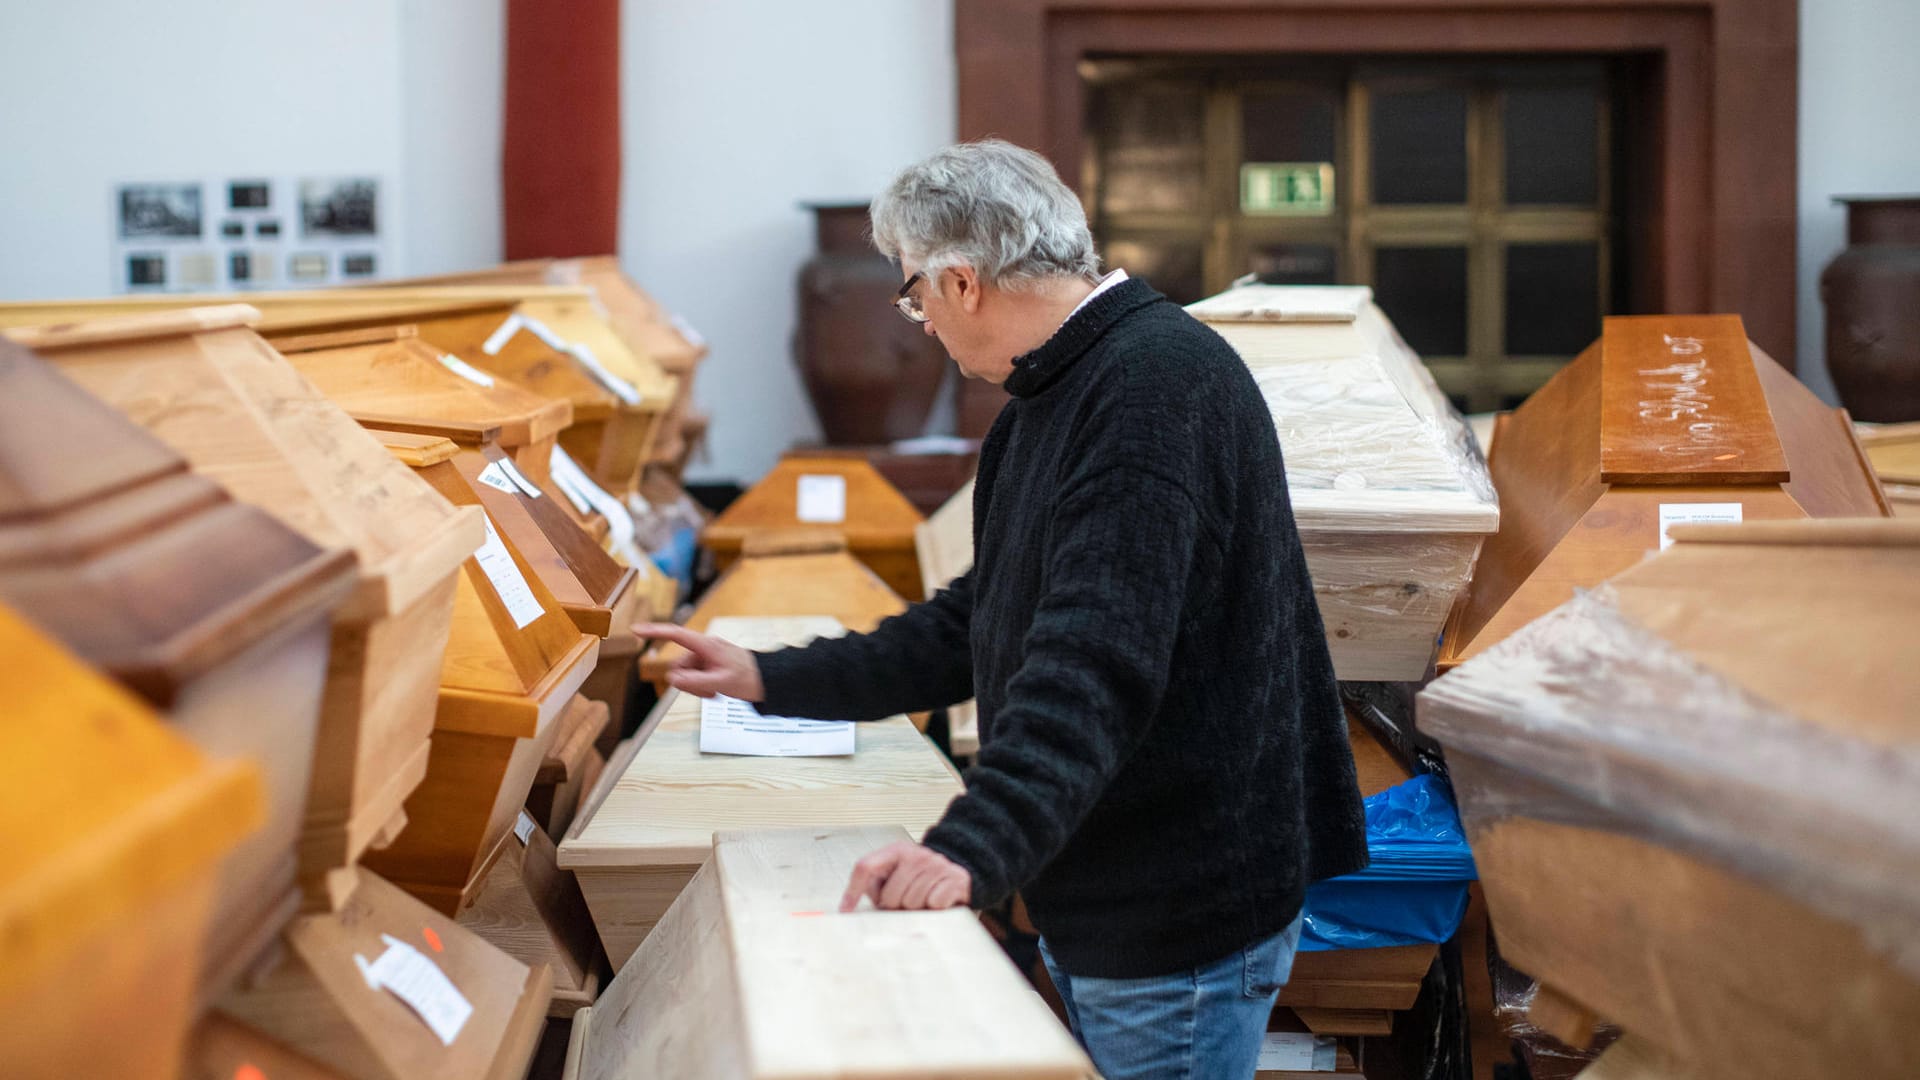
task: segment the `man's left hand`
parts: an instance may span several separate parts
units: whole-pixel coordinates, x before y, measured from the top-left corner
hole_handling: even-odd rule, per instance
[[[939,910],[967,904],[972,890],[971,875],[967,870],[937,852],[916,843],[899,842],[875,851],[857,862],[840,905],[840,912],[852,912],[864,895],[879,908],[895,910]]]

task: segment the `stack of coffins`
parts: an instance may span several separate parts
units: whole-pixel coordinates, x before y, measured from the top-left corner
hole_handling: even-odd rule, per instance
[[[408,288],[436,285],[532,285],[583,286],[591,290],[599,309],[632,354],[649,361],[676,381],[672,400],[655,441],[648,463],[665,467],[677,481],[699,432],[705,431],[705,419],[692,413],[691,392],[698,365],[708,352],[706,342],[686,321],[668,311],[624,274],[613,255],[566,259],[544,259],[516,261],[474,272],[394,282],[393,287]]]
[[[707,632],[713,619],[731,616],[830,616],[856,632],[871,631],[882,619],[906,610],[906,602],[869,568],[848,552],[846,542],[838,533],[816,529],[764,533],[744,540],[741,558],[705,592],[685,623],[692,630]],[[660,643],[648,648],[641,658],[640,675],[664,692],[666,674],[674,660],[685,653],[678,644]]]
[[[1675,527],[1674,546],[1511,634],[1421,692],[1419,724],[1445,746],[1504,956],[1541,981],[1541,1002],[1557,1007],[1561,1023],[1535,1022],[1573,1043],[1584,1041],[1594,1016],[1611,1021],[1700,1077],[1911,1077],[1920,1066],[1920,807],[1920,679],[1913,662],[1913,612],[1920,609],[1920,524],[1856,519]]]
[[[969,481],[926,521],[917,527],[915,534],[916,553],[922,576],[923,595],[929,599],[972,568],[973,560],[973,480]],[[957,757],[971,757],[979,750],[977,703],[969,701],[947,708],[949,749]]]
[[[904,716],[859,725],[854,755],[831,757],[759,757],[701,753],[701,701],[676,691],[665,697],[643,728],[608,766],[594,797],[560,848],[559,863],[576,874],[611,962],[618,969],[646,937],[694,875],[716,830],[814,823],[822,825],[895,825],[918,836],[934,824],[962,787],[956,772]],[[709,630],[746,647],[765,649],[845,632],[839,620],[816,616],[806,618],[735,618],[715,621]]]
[[[833,913],[855,860],[908,835],[899,827],[721,831],[698,845],[691,882],[595,1007],[576,1013],[565,1075],[571,1080],[605,1080],[633,1076],[719,1080],[804,1076],[997,1078],[1080,1080],[1094,1075],[1092,1065],[968,911]]]
[[[1859,439],[1883,487],[1893,513],[1897,516],[1920,517],[1920,422],[1883,425],[1857,425]]]
[[[0,607],[0,680],[10,696],[0,731],[0,824],[9,839],[9,856],[0,872],[0,1046],[8,1074],[29,1077],[174,1077],[192,1024],[196,977],[212,927],[221,863],[265,818],[265,801],[257,765],[208,759],[139,700],[94,672],[5,607]],[[37,478],[16,473],[12,459],[0,465],[9,482]],[[0,523],[0,536],[11,540],[15,526]]]
[[[0,511],[0,599],[160,708],[178,731],[214,757],[251,757],[263,765],[269,799],[265,824],[224,863],[211,935],[198,963],[200,1002],[209,1003],[261,957],[299,905],[295,853],[303,825],[328,667],[329,624],[354,587],[353,556],[340,548],[323,548],[188,469],[187,461],[31,353],[0,340],[0,466],[7,478]],[[110,336],[98,346],[85,345],[85,327],[60,333],[19,335],[41,344],[61,338],[50,354],[95,388],[112,382],[112,369],[151,360],[140,391],[154,412],[219,416],[222,403],[166,364],[168,353],[204,355],[189,336],[185,349]],[[284,468],[277,446],[252,447],[259,469]],[[217,423],[203,426],[208,438],[242,439],[250,432],[221,430]]]
[[[1667,525],[1678,522],[1888,515],[1889,507],[1842,410],[1825,406],[1795,378],[1748,341],[1738,316],[1618,316],[1605,320],[1602,337],[1515,411],[1497,418],[1488,454],[1502,506],[1501,530],[1487,544],[1467,597],[1449,620],[1439,660],[1442,671],[1472,656],[1588,587],[1631,566],[1662,545]]]
[[[1287,486],[1337,675],[1344,681],[1418,680],[1428,673],[1441,627],[1472,574],[1483,543],[1501,521],[1493,486],[1464,423],[1364,289],[1251,285],[1236,288],[1188,308],[1230,342],[1246,362],[1272,411],[1286,466]]]
[[[924,520],[921,514],[867,462],[858,458],[787,456],[759,482],[733,502],[702,531],[701,543],[713,553],[722,572],[738,561],[748,537],[800,528],[831,529],[845,536],[849,550],[897,593],[909,600],[922,599],[922,578],[915,552],[915,531]]]
[[[458,466],[459,446],[448,439],[386,432],[381,437],[390,452],[454,501],[484,507],[485,540],[466,564],[455,595],[453,621],[441,673],[429,774],[408,803],[409,826],[390,847],[369,857],[367,863],[442,912],[452,917],[473,901],[493,861],[500,856],[557,729],[555,722],[594,666],[599,640],[580,631],[521,548],[484,503],[479,489]]]

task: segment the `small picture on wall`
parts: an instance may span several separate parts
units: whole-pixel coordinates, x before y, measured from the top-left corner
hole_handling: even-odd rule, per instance
[[[234,210],[257,209],[265,209],[269,207],[270,199],[270,184],[262,179],[255,181],[234,181],[229,183],[228,188],[229,208]]]
[[[351,253],[343,256],[341,262],[341,271],[343,276],[354,277],[361,277],[372,276],[375,272],[376,267],[375,256],[370,253]]]
[[[164,287],[167,282],[167,258],[161,254],[135,254],[127,257],[127,284],[131,287]]]
[[[119,233],[122,239],[197,238],[202,235],[202,191],[199,183],[185,184],[129,184],[118,187]]]
[[[300,183],[301,217],[305,236],[371,236],[377,232],[377,181],[370,179],[309,180]]]

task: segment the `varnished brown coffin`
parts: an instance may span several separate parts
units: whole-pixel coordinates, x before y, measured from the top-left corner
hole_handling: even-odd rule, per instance
[[[259,767],[244,761],[209,761],[137,699],[88,668],[10,610],[0,605],[0,681],[9,696],[0,729],[0,822],[10,849],[0,868],[0,1056],[8,1076],[53,1080],[75,1077],[167,1078],[175,1076],[196,993],[194,982],[212,913],[219,861],[265,819]]]
[[[1889,507],[1841,409],[1830,408],[1748,340],[1737,315],[1611,317],[1601,338],[1516,410],[1497,419],[1488,460],[1501,505],[1500,531],[1487,541],[1467,593],[1448,621],[1438,660],[1443,671],[1481,651],[1591,585],[1630,567],[1659,547],[1662,504],[1739,504],[1745,520],[1888,515]]]
[[[653,928],[702,862],[707,842],[716,829],[770,827],[810,822],[825,825],[895,824],[918,836],[934,824],[963,787],[951,765],[904,716],[859,726],[857,751],[852,757],[762,758],[700,753],[700,701],[673,691],[663,700],[624,753],[609,763],[591,800],[560,847],[560,865],[576,874],[611,962],[618,969]],[[710,631],[749,648],[771,648],[844,632],[837,620],[814,618],[732,618],[714,622]]]
[[[351,871],[355,883],[340,911],[303,915],[288,928],[283,962],[251,986],[220,1001],[220,1012],[285,1046],[335,1074],[353,1080],[409,1080],[430,1077],[518,1080],[524,1076],[543,1026],[550,995],[548,973],[542,966],[528,967],[369,872]],[[450,1044],[444,1044],[396,993],[370,987],[358,961],[371,962],[385,950],[389,936],[412,947],[437,967],[473,1009]]]
[[[504,530],[495,530],[537,614],[520,626],[476,557],[467,559],[457,580],[451,631],[440,676],[438,703],[427,775],[407,803],[408,827],[387,849],[367,855],[364,864],[451,917],[473,900],[492,862],[500,853],[553,736],[555,720],[593,667],[599,641],[580,632]],[[416,437],[417,447],[393,446],[399,458],[428,475],[452,468],[457,449],[450,441]],[[435,478],[435,488],[458,495],[465,482]]]
[[[1920,1071],[1920,678],[1913,651],[1914,611],[1920,611],[1920,522],[1826,519],[1680,528],[1676,546],[1542,617],[1429,686],[1419,696],[1419,725],[1444,745],[1503,956],[1564,998],[1675,1056],[1688,1076],[1757,1080],[1890,1080]]]
[[[296,906],[294,846],[302,825],[328,656],[328,622],[354,585],[351,552],[321,549],[258,510],[235,502],[167,447],[30,353],[0,340],[0,600],[12,605],[54,637],[164,710],[174,728],[215,757],[252,757],[266,770],[266,825],[241,845],[223,866],[212,936],[199,958],[199,991],[211,997],[260,954]]]
[[[832,913],[855,860],[873,850],[908,838],[899,827],[720,831],[711,842],[711,852],[655,932],[593,1007],[576,1013],[565,1075],[571,1080],[609,1080],[639,1076],[712,1080],[800,1077],[1080,1080],[1095,1074],[1085,1056],[969,911]],[[922,1023],[920,1009],[940,1001],[939,1021]]]
[[[867,462],[860,459],[794,456],[783,459],[764,478],[736,500],[701,532],[701,544],[712,551],[722,572],[735,563],[749,537],[799,528],[834,530],[844,535],[849,550],[901,596],[909,600],[922,599],[922,579],[915,551],[915,531],[925,518]],[[846,485],[844,522],[805,523],[798,518],[798,482],[803,475],[840,476]]]

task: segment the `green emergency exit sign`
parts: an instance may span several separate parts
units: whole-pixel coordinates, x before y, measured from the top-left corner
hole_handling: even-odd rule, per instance
[[[1248,214],[1313,216],[1331,215],[1334,203],[1334,166],[1325,162],[1288,162],[1284,163],[1246,163],[1242,165],[1240,177],[1241,212]]]

